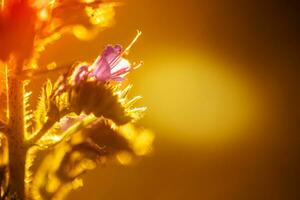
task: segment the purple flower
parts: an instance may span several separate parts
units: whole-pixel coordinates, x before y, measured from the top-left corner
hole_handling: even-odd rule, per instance
[[[122,46],[118,45],[113,46],[109,45],[104,50],[102,54],[97,58],[93,64],[92,63],[91,70],[92,70],[91,75],[95,77],[97,81],[103,81],[103,82],[111,80],[118,81],[122,81],[124,80],[124,76],[131,70],[131,66],[129,62],[125,59],[122,57],[124,53],[124,51],[122,51]]]
[[[94,81],[99,82],[116,81],[120,82],[123,81],[125,76],[133,69],[138,68],[141,64],[136,65],[132,66],[123,56],[123,55],[128,53],[130,49],[136,41],[142,32],[138,31],[136,36],[133,40],[124,51],[120,45],[111,46],[111,45],[106,46],[101,55],[98,56],[92,65],[84,63],[77,65],[73,71],[69,80],[71,84],[78,85],[84,81]]]

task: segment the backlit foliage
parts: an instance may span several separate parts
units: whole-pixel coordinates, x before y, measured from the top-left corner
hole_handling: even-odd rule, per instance
[[[140,96],[129,98],[128,93],[133,85],[124,85],[123,81],[128,73],[137,68],[140,64],[132,64],[124,58],[141,33],[139,31],[136,37],[125,50],[119,45],[112,46],[108,45],[93,63],[85,62],[79,63],[65,68],[65,73],[54,82],[47,80],[41,88],[40,95],[34,110],[30,102],[31,92],[26,90],[26,85],[35,78],[59,67],[54,62],[49,64],[46,71],[38,66],[40,54],[46,49],[47,45],[59,39],[65,34],[72,34],[80,40],[92,40],[102,29],[112,25],[115,13],[114,8],[121,3],[91,0],[0,0],[0,10],[0,78],[1,82],[0,95],[0,199],[7,200],[28,199],[39,200],[62,199],[72,190],[82,186],[82,174],[105,162],[110,158],[114,158],[124,165],[128,165],[134,157],[148,154],[151,150],[151,145],[154,138],[150,131],[133,125],[144,113],[145,107],[134,107]],[[10,156],[9,152],[20,152],[25,154],[25,166],[12,166],[13,161],[21,158]],[[21,90],[17,92],[24,98],[12,98],[11,88],[21,84]],[[23,182],[16,183],[11,178],[13,174],[22,174],[22,169],[25,173]],[[12,113],[9,109],[9,105],[15,105],[24,112]],[[16,119],[20,120],[20,124],[24,124],[24,128],[18,129],[11,122]],[[7,145],[16,141],[16,146]],[[11,170],[20,168],[20,173]],[[21,193],[24,185],[24,194]]]

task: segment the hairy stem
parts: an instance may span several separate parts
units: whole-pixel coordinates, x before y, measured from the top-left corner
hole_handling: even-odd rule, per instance
[[[23,84],[22,80],[19,80],[16,75],[18,73],[18,69],[17,71],[9,75],[8,80],[8,94],[9,122],[9,133],[7,134],[9,145],[9,193],[17,199],[25,200],[25,183],[24,181],[25,175],[26,146],[25,148],[24,144],[24,108],[23,95],[24,91]]]

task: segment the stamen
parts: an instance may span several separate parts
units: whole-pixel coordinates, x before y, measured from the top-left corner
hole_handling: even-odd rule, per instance
[[[125,54],[127,55],[129,52],[129,51],[131,48],[136,42],[141,35],[142,33],[141,31],[137,30],[137,33],[135,37],[132,41],[127,47],[124,51],[122,51],[120,55],[113,60],[111,61],[110,65],[114,67],[110,68],[113,69],[115,67],[115,63]]]
[[[133,64],[133,70],[135,70],[139,68],[143,65],[143,61],[141,61],[137,64]]]
[[[135,37],[132,41],[123,52],[121,55],[126,54],[128,54],[130,49],[131,49],[131,48],[136,42],[141,35],[143,33],[141,31],[137,30],[137,33]]]

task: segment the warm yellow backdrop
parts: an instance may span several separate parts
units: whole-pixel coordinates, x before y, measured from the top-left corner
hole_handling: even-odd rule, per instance
[[[132,94],[141,94],[144,98],[141,103],[148,106],[148,113],[140,124],[153,130],[157,134],[153,154],[128,167],[110,164],[88,173],[85,179],[85,187],[73,193],[69,199],[108,200],[218,200],[297,199],[299,183],[299,164],[297,160],[299,147],[299,131],[296,118],[299,108],[299,71],[297,33],[297,10],[293,4],[275,1],[201,0],[163,0],[159,1],[149,0],[127,0],[122,7],[117,9],[116,23],[114,27],[106,30],[94,41],[82,43],[69,36],[51,47],[43,55],[43,64],[54,59],[61,64],[71,63],[78,60],[93,60],[107,43],[119,43],[126,45],[134,36],[136,29],[143,31],[143,36],[131,51],[130,58],[137,61],[144,60],[144,66],[130,75],[134,88]],[[35,87],[40,80],[30,86]]]

